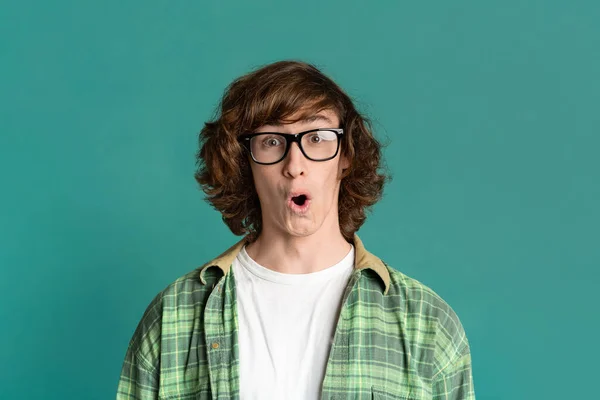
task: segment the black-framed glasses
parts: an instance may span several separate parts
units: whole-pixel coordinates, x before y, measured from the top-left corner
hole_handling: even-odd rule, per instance
[[[306,158],[313,161],[326,161],[335,158],[339,150],[339,146],[341,138],[345,131],[341,128],[317,128],[295,134],[272,132],[249,133],[241,134],[238,140],[249,150],[253,160],[258,164],[269,165],[277,163],[285,158],[289,150],[291,143],[296,142]]]

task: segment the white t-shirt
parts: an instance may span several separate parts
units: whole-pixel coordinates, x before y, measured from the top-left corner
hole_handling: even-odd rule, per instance
[[[239,332],[240,382],[240,400],[298,399],[305,400],[318,399],[341,306],[341,300],[354,267],[354,246],[338,264],[317,272],[306,274],[287,274],[274,271],[260,265],[250,258],[244,247],[233,262],[233,269],[236,286]]]

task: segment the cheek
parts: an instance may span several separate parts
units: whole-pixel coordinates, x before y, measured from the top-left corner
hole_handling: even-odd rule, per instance
[[[335,168],[331,170],[330,171],[328,175],[328,185],[332,188],[336,188],[340,181],[340,172],[341,171],[336,168]]]
[[[272,201],[276,194],[275,189],[275,181],[273,176],[257,167],[252,170],[255,188],[260,200],[264,204],[270,204]]]
[[[336,170],[332,172],[331,182],[332,192],[334,196],[338,196],[341,186],[341,178],[337,170]]]
[[[252,166],[251,170],[252,174],[252,178],[255,189],[259,197],[259,199],[263,197],[264,191],[264,180],[260,171],[253,165]]]
[[[261,202],[265,202],[268,198],[269,191],[265,184],[265,180],[259,179],[261,180],[255,180],[255,188]]]

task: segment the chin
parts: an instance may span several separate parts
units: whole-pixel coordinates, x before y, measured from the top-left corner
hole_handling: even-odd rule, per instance
[[[306,220],[304,219],[300,221],[288,221],[284,229],[289,234],[294,236],[303,237],[309,236],[315,233],[320,229],[321,225],[316,223],[311,220]]]
[[[304,237],[312,235],[316,230],[317,229],[312,229],[312,227],[299,227],[296,226],[292,227],[288,227],[286,230],[287,233],[292,236]]]

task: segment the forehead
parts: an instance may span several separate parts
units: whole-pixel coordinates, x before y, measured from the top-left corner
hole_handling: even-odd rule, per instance
[[[287,126],[310,126],[326,128],[337,128],[339,124],[339,119],[336,112],[330,109],[325,109],[317,111],[307,110],[299,110],[288,117],[282,120],[271,122],[260,127],[256,130],[263,130],[273,128],[279,129],[284,128]]]

